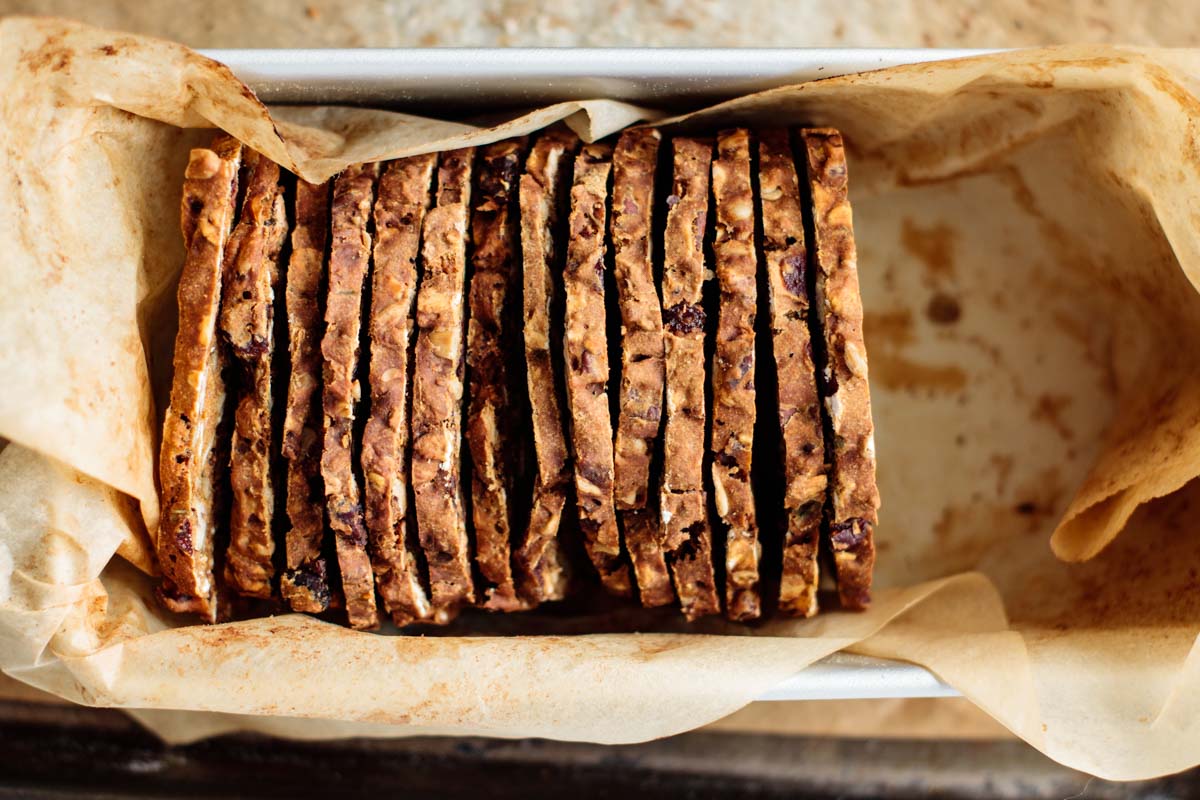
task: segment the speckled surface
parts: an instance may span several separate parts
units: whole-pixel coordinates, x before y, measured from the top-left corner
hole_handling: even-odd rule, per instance
[[[969,0],[843,0],[837,4],[798,0],[601,0],[575,3],[558,0],[345,0],[258,0],[252,3],[214,0],[180,13],[182,3],[129,0],[0,0],[0,14],[14,13],[67,16],[95,24],[174,39],[195,47],[337,47],[518,46],[853,46],[1004,47],[1076,42],[1115,42],[1148,45],[1193,46],[1200,42],[1200,18],[1189,0]]]

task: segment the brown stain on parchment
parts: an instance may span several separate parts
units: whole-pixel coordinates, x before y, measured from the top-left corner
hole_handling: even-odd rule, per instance
[[[890,389],[905,391],[923,391],[949,393],[960,391],[966,384],[966,373],[955,365],[938,365],[923,363],[902,354],[903,350],[914,341],[914,318],[910,309],[890,309],[864,313],[864,330],[870,355],[870,376],[872,382]]]
[[[967,380],[966,373],[959,367],[952,365],[934,365],[922,363],[908,358],[897,353],[884,350],[878,350],[872,354],[869,370],[871,380],[888,389],[900,391],[917,391],[922,390],[945,393],[955,393],[965,388]]]
[[[929,227],[923,227],[910,218],[905,217],[901,224],[901,243],[905,250],[919,260],[923,265],[927,275],[933,282],[954,277],[955,269],[953,255],[958,233],[944,222],[937,223]]]
[[[989,462],[994,469],[996,474],[996,496],[1000,497],[1004,495],[1014,466],[1014,458],[1008,454],[992,454],[989,458]]]
[[[874,347],[902,348],[913,342],[913,316],[909,308],[877,311],[864,311],[863,329],[869,351]]]
[[[1066,423],[1063,417],[1063,412],[1072,402],[1071,396],[1048,393],[1042,393],[1037,399],[1031,413],[1033,420],[1047,424],[1063,439],[1069,441],[1074,438],[1074,432]]]

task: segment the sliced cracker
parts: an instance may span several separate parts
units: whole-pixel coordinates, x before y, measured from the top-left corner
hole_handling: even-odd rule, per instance
[[[618,396],[619,411],[614,449],[615,502],[644,606],[665,605],[673,600],[669,573],[663,553],[657,513],[639,513],[627,518],[623,510],[645,510],[651,490],[651,466],[661,426],[664,384],[664,351],[662,317],[652,260],[652,231],[655,174],[661,134],[655,129],[636,129],[623,132],[613,152],[613,178],[610,229],[617,302],[621,315],[621,377]]]
[[[712,535],[706,496],[703,492],[690,491],[666,495],[662,501],[661,517],[663,522],[665,546],[670,554],[672,572],[682,612],[690,620],[720,613],[721,609],[713,566]]]
[[[423,221],[431,200],[431,184],[437,158],[434,153],[388,162],[380,178],[374,208],[375,232],[372,275],[372,293],[368,330],[370,341],[370,413],[362,437],[361,465],[364,477],[365,513],[376,585],[383,605],[398,627],[428,619],[433,613],[409,543],[408,516],[409,472],[408,468],[410,380],[411,368],[409,359],[418,282],[418,259]]]
[[[755,244],[755,212],[750,163],[750,133],[745,129],[723,131],[717,138],[718,157],[712,164],[712,188],[716,204],[716,231],[714,250],[720,297],[713,374],[712,467],[716,509],[727,527],[726,548],[726,615],[733,620],[753,619],[760,615],[758,530],[755,503],[751,488],[751,475],[755,417],[755,321],[757,297],[757,260]]]
[[[165,417],[160,459],[162,514],[155,548],[164,578],[158,596],[173,611],[195,613],[211,622],[216,620],[217,607],[213,567],[213,542],[217,523],[212,507],[220,464],[213,462],[217,436],[224,410],[225,390],[221,374],[223,362],[216,334],[225,253],[235,212],[241,146],[232,136],[218,135],[211,148],[192,150],[185,175],[180,218],[187,252],[178,288],[179,324],[174,353],[174,373],[169,406]]]
[[[321,466],[330,523],[334,537],[349,622],[356,629],[372,629],[379,624],[371,565],[367,550],[367,536],[358,483],[352,467],[355,406],[360,397],[358,370],[363,291],[370,263],[371,243],[369,224],[379,166],[373,163],[350,166],[335,179],[331,213],[331,252],[322,354],[324,361],[323,403],[325,427]]]
[[[560,308],[562,243],[557,236],[561,205],[571,183],[570,162],[580,139],[564,125],[555,125],[541,134],[532,146],[519,187],[524,319],[523,332],[527,382],[535,453],[537,464],[529,523],[516,557],[520,595],[532,604],[561,599],[565,594],[567,583],[562,550],[558,535],[570,479],[569,457],[558,388],[562,379],[551,351],[553,321]]]
[[[281,451],[285,460],[286,506],[290,527],[285,536],[286,568],[280,580],[281,593],[294,611],[323,613],[330,605],[330,589],[323,550],[324,534],[324,490],[320,472],[322,437],[321,357],[320,342],[323,321],[320,308],[320,291],[330,230],[330,182],[316,185],[296,180],[295,223],[292,233],[292,250],[285,278],[285,291],[290,369],[282,435]]]
[[[720,612],[712,554],[712,538],[703,473],[706,417],[705,382],[705,315],[702,298],[706,269],[704,245],[707,232],[712,144],[710,140],[678,138],[673,141],[673,180],[664,235],[663,297],[666,379],[663,471],[660,492],[660,513],[664,540],[682,610],[689,619]]]
[[[279,255],[288,231],[279,167],[261,154],[248,150],[243,158],[247,171],[246,188],[234,236],[238,248],[227,253],[219,324],[232,353],[240,375],[231,446],[230,479],[232,498],[229,541],[224,564],[224,577],[228,586],[240,595],[268,599],[272,593],[274,541],[272,524],[274,509],[271,361],[274,353],[274,297]]]
[[[622,322],[621,339],[622,366],[618,400],[619,413],[614,448],[614,501],[618,509],[644,509],[649,494],[651,461],[661,426],[664,380],[664,352],[662,316],[653,267],[651,237],[656,164],[661,135],[655,128],[624,131],[613,152],[611,231],[614,276]]]
[[[576,157],[570,207],[568,251],[564,279],[566,293],[564,355],[578,513],[586,551],[608,592],[627,597],[632,590],[628,565],[622,558],[620,534],[614,509],[614,478],[612,430],[607,388],[609,369],[605,303],[605,239],[608,185],[612,148],[602,144],[585,145]]]
[[[784,498],[787,526],[784,537],[779,609],[786,614],[809,617],[817,612],[820,530],[827,485],[821,408],[809,326],[810,309],[805,232],[799,181],[787,129],[770,129],[759,134],[759,192],[762,226],[762,244],[767,280],[773,352],[777,378],[777,397],[785,487]]]
[[[829,526],[840,601],[844,608],[859,609],[868,607],[875,554],[873,533],[880,501],[875,479],[875,451],[860,297],[846,161],[841,133],[832,129],[806,129],[801,132],[806,151],[808,184],[811,192],[816,258],[815,295],[826,355],[823,373],[822,392],[831,435],[830,517]]]
[[[469,380],[466,438],[471,456],[472,517],[475,531],[476,564],[487,587],[481,592],[480,603],[489,610],[512,611],[527,607],[517,595],[512,566],[513,490],[518,464],[514,375],[507,362],[520,339],[518,305],[521,278],[517,250],[517,210],[513,204],[527,139],[517,138],[485,146],[480,151],[477,188],[471,222],[473,272],[470,284],[466,356]]]
[[[419,534],[428,565],[435,622],[447,622],[461,606],[473,602],[474,590],[470,564],[460,462],[460,442],[463,399],[464,313],[467,233],[474,147],[439,154],[437,205],[427,213],[424,224],[422,250],[424,271],[417,301],[417,339],[414,354],[414,378],[411,423],[413,444],[411,469]]]

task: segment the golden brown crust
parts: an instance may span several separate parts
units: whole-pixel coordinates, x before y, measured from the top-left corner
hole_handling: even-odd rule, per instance
[[[464,320],[463,293],[465,281],[468,213],[474,148],[446,152],[439,155],[437,205],[426,214],[422,244],[424,271],[417,301],[417,339],[414,354],[414,378],[411,423],[413,443],[411,472],[420,541],[427,557],[435,622],[447,622],[462,605],[473,602],[474,589],[470,568],[465,514],[460,475],[460,443],[463,390]]]
[[[171,609],[200,615],[212,623],[216,617],[216,596],[212,568],[215,520],[212,506],[216,471],[224,465],[213,463],[225,396],[221,372],[223,365],[216,334],[225,252],[235,211],[241,144],[223,133],[216,138],[211,149],[192,150],[186,171],[181,208],[181,223],[187,254],[178,286],[179,326],[175,344],[174,371],[170,403],[165,417],[160,462],[162,515],[155,547],[164,579],[158,596]]]
[[[281,449],[286,463],[286,508],[291,526],[286,535],[286,569],[280,580],[281,593],[294,611],[320,613],[329,608],[330,596],[326,562],[322,554],[324,534],[324,491],[320,471],[322,436],[321,381],[322,358],[320,348],[322,318],[319,303],[320,284],[325,270],[325,252],[329,239],[330,183],[315,185],[296,180],[295,223],[292,234],[292,251],[287,269],[285,293],[290,365]]]
[[[832,454],[830,539],[834,555],[840,601],[845,608],[861,609],[869,605],[874,556],[873,528],[877,521],[879,498],[875,477],[875,456],[866,353],[862,327],[862,312],[844,146],[839,132],[831,129],[808,129],[803,131],[813,212],[817,270],[815,296],[826,348],[823,392],[832,435]]]
[[[437,155],[429,154],[388,162],[380,179],[374,209],[375,231],[372,296],[368,329],[371,344],[369,373],[371,409],[362,437],[361,463],[364,477],[365,514],[375,580],[383,605],[398,627],[430,618],[433,611],[422,583],[408,538],[408,419],[411,367],[409,360],[418,277],[417,269],[422,223],[431,200],[431,183]]]
[[[605,309],[605,234],[607,186],[611,165],[611,146],[594,144],[583,147],[575,161],[574,181],[571,191],[568,250],[565,273],[566,299],[564,353],[568,405],[570,413],[578,510],[585,548],[608,592],[627,597],[632,590],[628,565],[622,558],[620,536],[614,508],[612,428],[607,391],[609,368]]]
[[[665,545],[670,553],[672,572],[682,611],[689,620],[720,613],[721,607],[713,568],[712,535],[706,499],[703,492],[690,491],[665,495],[661,512],[664,527]]]
[[[226,252],[220,326],[239,367],[240,377],[232,437],[230,472],[232,499],[229,542],[224,565],[224,581],[238,594],[266,599],[272,592],[274,541],[272,528],[274,507],[271,362],[274,351],[274,299],[278,257],[288,230],[279,167],[261,154],[248,150],[244,157],[248,178],[239,219],[231,239],[238,244]]]
[[[618,405],[619,411],[614,449],[614,499],[617,509],[640,509],[646,506],[650,483],[650,465],[661,426],[664,380],[663,321],[652,262],[651,234],[655,175],[661,134],[656,129],[641,128],[623,132],[613,152],[613,170],[611,226],[614,277],[622,323],[621,349],[622,363]]]
[[[806,246],[800,188],[788,132],[782,128],[761,132],[759,148],[760,199],[764,260],[767,278],[774,361],[776,366],[778,411],[785,486],[784,506],[787,516],[779,608],[785,613],[807,617],[817,613],[818,561],[821,519],[827,483],[821,409],[809,327],[810,311]]]
[[[750,135],[744,128],[722,132],[718,138],[718,159],[713,162],[712,183],[716,206],[716,235],[714,245],[716,271],[720,286],[720,303],[712,380],[713,386],[712,467],[717,511],[727,526],[726,555],[726,615],[733,620],[753,619],[760,615],[757,518],[750,481],[755,418],[755,320],[757,296],[754,232],[754,201],[750,172]]]
[[[331,250],[325,319],[326,328],[322,344],[324,367],[323,401],[325,429],[321,466],[330,523],[334,535],[348,617],[352,627],[359,629],[375,628],[379,623],[359,487],[352,468],[354,408],[361,392],[357,377],[363,289],[370,261],[371,239],[368,227],[379,164],[362,164],[349,167],[335,179],[331,215]]]
[[[706,269],[704,243],[707,228],[712,144],[710,140],[678,138],[673,141],[673,190],[666,200],[668,211],[664,234],[663,305],[666,377],[663,475],[660,496],[661,532],[683,611],[691,619],[721,611],[716,591],[711,536],[703,472],[706,416],[705,384],[706,368],[704,351],[706,319],[702,298]]]
[[[561,268],[562,243],[556,241],[561,201],[570,186],[569,161],[580,140],[566,125],[557,125],[544,132],[532,146],[520,184],[519,196],[523,285],[523,331],[527,385],[537,466],[529,522],[523,542],[515,556],[521,597],[534,604],[563,598],[567,585],[558,533],[570,477],[567,446],[558,388],[560,381],[551,352],[552,318],[560,303],[557,273]]]
[[[520,268],[516,253],[517,215],[513,202],[527,139],[521,137],[481,148],[478,183],[471,223],[474,271],[470,282],[467,357],[469,383],[466,437],[472,462],[472,516],[475,533],[476,560],[481,576],[490,585],[482,592],[481,605],[493,611],[514,611],[528,607],[516,594],[511,559],[512,495],[518,462],[514,437],[516,420],[514,376],[506,363],[520,340],[519,321],[515,303],[519,300]]]

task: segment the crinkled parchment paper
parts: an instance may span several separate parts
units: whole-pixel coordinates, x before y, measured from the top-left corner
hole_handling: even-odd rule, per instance
[[[670,123],[699,130],[741,122],[836,124],[848,136],[883,493],[877,602],[870,612],[773,623],[742,636],[657,632],[568,636],[410,637],[358,633],[297,615],[190,628],[152,604],[148,530],[154,530],[156,429],[173,339],[173,288],[182,258],[176,207],[186,152],[220,126],[312,181],[352,162],[488,141],[564,119],[592,138],[654,115],[608,100],[561,104],[486,130],[366,109],[266,109],[223,67],[175,45],[61,22],[12,19],[0,23],[0,253],[0,434],[13,442],[0,453],[0,668],[15,678],[72,701],[127,708],[171,740],[246,728],[302,737],[451,733],[629,742],[684,731],[729,714],[818,658],[843,648],[925,664],[1010,730],[1065,764],[1110,778],[1143,778],[1200,764],[1200,537],[1194,529],[1200,499],[1200,353],[1200,143],[1200,54],[1072,46],[901,68],[770,91]]]

